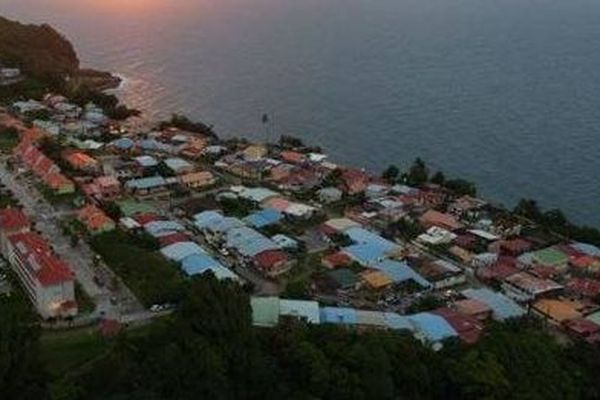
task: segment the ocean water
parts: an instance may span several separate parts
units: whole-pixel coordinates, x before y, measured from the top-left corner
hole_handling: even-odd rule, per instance
[[[255,140],[273,139],[280,134],[293,134],[322,147],[337,161],[379,171],[392,162],[405,167],[419,155],[435,169],[476,181],[483,196],[511,206],[521,197],[535,198],[547,207],[559,207],[577,222],[600,226],[600,0],[0,0],[0,14],[24,21],[52,23],[73,41],[84,64],[121,73],[127,80],[119,96],[154,119],[179,111],[212,124],[221,136],[246,136]],[[263,112],[272,116],[268,130],[260,123]]]

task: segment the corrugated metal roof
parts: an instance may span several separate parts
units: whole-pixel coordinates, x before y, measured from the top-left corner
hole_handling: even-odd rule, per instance
[[[279,246],[270,239],[251,228],[243,226],[244,227],[234,228],[227,231],[226,246],[234,249],[244,256],[253,257],[264,251],[271,250],[278,250]]]
[[[296,317],[296,318],[305,319],[308,323],[315,324],[320,324],[320,311],[318,302],[314,301],[281,299],[279,304],[280,308],[280,315]]]
[[[144,225],[144,230],[154,237],[159,237],[171,234],[176,232],[180,232],[185,231],[185,227],[178,223],[177,222],[168,220],[166,221],[157,220],[148,223]]]
[[[424,312],[408,316],[408,318],[416,329],[416,335],[421,339],[432,343],[439,342],[446,339],[458,336],[458,334],[444,318],[438,315]]]
[[[164,186],[167,184],[166,180],[161,176],[156,176],[152,177],[149,177],[137,179],[133,179],[126,182],[126,187],[133,189],[147,189]]]
[[[193,242],[179,242],[163,248],[160,251],[165,257],[171,260],[176,262],[180,262],[186,258],[194,254],[205,254],[205,251],[197,244]]]
[[[208,271],[212,271],[217,279],[221,280],[224,279],[232,279],[237,280],[238,276],[209,255],[205,254],[193,254],[183,259],[181,263],[181,267],[186,274],[190,276],[202,274]]]
[[[244,220],[248,225],[256,228],[260,228],[275,224],[283,219],[283,214],[276,210],[267,208],[263,210],[258,211],[246,217]]]
[[[409,319],[405,316],[400,315],[396,313],[390,312],[386,312],[384,315],[384,319],[387,327],[394,330],[406,330],[413,331],[414,328]]]
[[[351,308],[329,307],[322,307],[320,310],[320,317],[321,323],[343,324],[348,325],[357,325],[357,319],[356,310]]]
[[[372,265],[372,268],[379,270],[386,274],[392,281],[396,283],[412,280],[426,289],[432,285],[426,279],[409,267],[406,263],[387,259]]]
[[[463,295],[468,298],[478,300],[486,304],[491,308],[493,313],[492,315],[494,319],[502,321],[510,318],[519,317],[525,314],[525,311],[516,302],[501,294],[493,291],[487,288],[482,288],[476,289],[470,288],[472,289],[467,289],[462,292]]]
[[[252,297],[250,301],[252,312],[253,325],[268,327],[275,327],[279,321],[280,301],[278,297]]]

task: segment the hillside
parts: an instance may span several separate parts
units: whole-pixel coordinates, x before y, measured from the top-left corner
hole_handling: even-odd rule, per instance
[[[25,73],[38,77],[60,74],[72,74],[79,69],[79,60],[72,45],[68,40],[49,25],[25,25],[0,16],[0,63],[9,66],[19,66]]]

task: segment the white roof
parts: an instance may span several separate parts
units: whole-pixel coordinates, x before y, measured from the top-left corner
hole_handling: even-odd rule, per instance
[[[499,236],[496,235],[486,231],[478,229],[472,229],[474,230],[469,230],[470,233],[477,236],[489,241],[494,241],[499,239]]]

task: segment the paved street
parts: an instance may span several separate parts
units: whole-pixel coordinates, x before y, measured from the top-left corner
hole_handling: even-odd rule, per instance
[[[78,281],[86,292],[97,305],[94,316],[104,315],[110,318],[121,319],[125,314],[142,312],[143,307],[127,287],[121,281],[113,288],[108,289],[108,283],[115,280],[120,281],[111,270],[102,263],[95,268],[93,264],[94,253],[85,242],[81,241],[75,247],[71,246],[70,237],[63,235],[60,225],[60,219],[73,213],[73,211],[58,211],[44,199],[35,187],[32,182],[22,177],[17,177],[11,172],[6,169],[5,159],[0,159],[0,179],[22,204],[27,214],[35,224],[35,229],[48,239],[57,254],[70,265]],[[99,285],[93,277],[101,277],[105,284]]]

